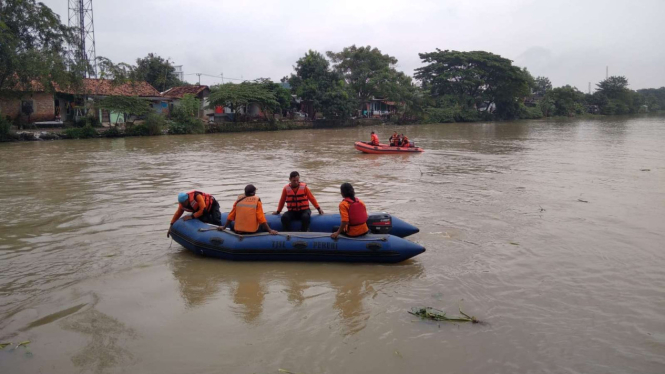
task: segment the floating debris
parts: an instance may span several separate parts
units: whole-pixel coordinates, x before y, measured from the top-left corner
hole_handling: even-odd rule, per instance
[[[0,343],[0,349],[3,349],[8,346],[11,346],[12,343],[10,342],[8,343]]]
[[[513,242],[509,242],[509,244],[517,246],[519,246],[519,243]]]
[[[427,307],[423,308],[411,308],[413,309],[407,313],[415,315],[423,319],[427,319],[437,321],[464,322],[481,323],[473,316],[466,315],[459,307],[459,311],[462,316],[456,316],[448,317],[445,312],[431,307]]]
[[[589,203],[588,202],[587,200],[579,199],[577,201],[585,203]]]
[[[20,342],[16,347],[17,348],[22,346],[26,346],[27,348],[27,345],[31,342],[29,341],[22,341],[24,342]]]
[[[285,369],[280,369],[282,368],[278,369],[279,372],[287,374],[299,374]]]
[[[639,169],[642,171],[651,171],[651,169]]]
[[[394,353],[394,355],[400,358],[404,358],[403,357],[399,351],[397,350],[395,350]]]

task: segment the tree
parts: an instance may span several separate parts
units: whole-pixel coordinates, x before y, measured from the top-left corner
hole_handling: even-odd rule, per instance
[[[518,99],[529,94],[530,76],[527,71],[512,65],[512,61],[491,53],[482,51],[462,52],[438,49],[434,52],[418,54],[426,66],[416,69],[415,77],[422,81],[424,89],[428,90],[433,98],[453,94],[464,109],[485,107],[493,103],[497,106],[497,115],[502,118],[513,118],[518,114],[519,108]]]
[[[211,87],[211,92],[208,98],[209,104],[209,108],[213,108],[216,106],[229,106],[234,114],[241,107],[245,107],[252,103],[258,104],[262,110],[273,112],[278,105],[274,93],[257,83],[244,82],[239,84],[227,83]]]
[[[9,96],[20,87],[20,91],[32,91],[36,89],[42,89],[49,92],[53,92],[57,86],[73,88],[80,86],[82,76],[88,67],[88,65],[69,62],[66,56],[66,45],[76,41],[74,30],[60,23],[60,18],[48,7],[41,3],[37,3],[33,0],[2,0],[0,4],[0,96]],[[41,87],[35,86],[33,82],[39,83]]]
[[[268,78],[260,78],[253,81],[258,84],[265,89],[273,93],[274,94],[277,105],[274,109],[274,112],[280,112],[286,110],[290,107],[292,98],[289,90],[285,88],[280,84],[273,82]]]
[[[138,58],[136,61],[136,73],[138,78],[149,83],[161,92],[163,92],[170,88],[181,85],[182,83],[175,74],[175,69],[169,60],[156,55],[150,52],[145,58]]]
[[[323,55],[318,52],[310,50],[301,58],[296,63],[294,67],[295,73],[281,80],[287,82],[291,85],[292,92],[299,97],[312,102],[315,111],[321,111],[326,117],[337,118],[344,118],[349,116],[353,110],[353,100],[341,75],[337,72],[330,70],[330,63]]]
[[[98,101],[97,107],[100,109],[112,111],[118,113],[123,113],[123,117],[127,118],[130,115],[141,116],[150,113],[150,108],[149,103],[145,100],[135,96],[108,96]]]
[[[553,87],[551,82],[549,78],[541,76],[538,76],[535,80],[535,91],[534,93],[539,96],[544,96],[548,91],[552,90]]]
[[[554,107],[553,115],[562,116],[573,116],[577,114],[582,114],[585,110],[584,106],[585,100],[585,95],[576,88],[569,85],[566,86],[555,88],[547,92],[544,101],[552,104]]]
[[[372,48],[371,46],[359,47],[353,46],[344,48],[341,52],[335,53],[328,51],[327,55],[334,64],[334,70],[341,74],[347,84],[349,89],[353,94],[359,108],[373,97],[386,97],[386,93],[393,92],[393,87],[389,87],[394,84],[397,73],[394,67],[397,62],[396,58],[383,53],[377,48]]]

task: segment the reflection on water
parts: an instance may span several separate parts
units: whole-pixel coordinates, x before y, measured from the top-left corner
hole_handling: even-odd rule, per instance
[[[279,289],[279,294],[286,294],[286,300],[295,307],[301,306],[308,297],[315,297],[334,291],[334,301],[331,306],[346,325],[348,334],[353,334],[363,329],[369,314],[364,307],[364,302],[376,296],[377,291],[375,286],[386,287],[393,283],[408,282],[422,276],[423,270],[421,263],[413,261],[392,265],[326,264],[260,263],[229,262],[198,256],[185,250],[172,255],[169,262],[174,276],[180,284],[180,293],[187,306],[191,308],[203,305],[218,298],[224,290],[229,293],[234,304],[233,312],[247,323],[256,322],[264,311],[263,306],[265,298],[270,289]],[[316,289],[312,295],[306,295],[310,289]]]

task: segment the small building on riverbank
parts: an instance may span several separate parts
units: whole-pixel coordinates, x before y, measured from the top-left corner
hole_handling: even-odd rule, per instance
[[[10,98],[0,99],[0,112],[12,120],[19,120],[25,123],[74,121],[85,115],[89,115],[88,110],[94,110],[94,101],[110,96],[135,96],[148,101],[156,113],[168,114],[168,103],[173,100],[163,96],[151,85],[144,81],[131,82],[122,84],[114,84],[112,80],[86,78],[82,80],[81,87],[76,89],[56,87],[55,92],[47,92],[39,82],[32,82],[30,90],[14,92],[14,96]],[[126,122],[122,115],[103,110],[96,110],[95,116],[103,123]]]

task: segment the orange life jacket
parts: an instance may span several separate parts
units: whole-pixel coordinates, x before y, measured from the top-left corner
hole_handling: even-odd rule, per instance
[[[239,195],[235,205],[236,213],[234,224],[234,230],[238,232],[252,233],[258,231],[259,225],[257,217],[257,211],[258,203],[260,200],[258,196],[250,196],[248,197],[244,195]]]
[[[360,203],[358,199],[353,200],[347,197],[343,200],[349,203],[349,226],[356,226],[361,225],[367,223],[368,215],[364,206]]]
[[[402,142],[402,147],[409,147],[410,144],[409,141],[408,137],[404,136]]]
[[[395,132],[391,138],[390,145],[393,146],[397,146],[398,144],[398,134],[396,133]]]
[[[378,136],[376,134],[372,134],[371,139],[371,144],[374,145],[379,145],[380,143]]]
[[[206,206],[204,211],[209,213],[215,200],[213,196],[209,194],[195,190],[186,193],[188,194],[188,206],[180,204],[183,209],[188,212],[195,212],[199,210],[198,203],[196,199],[197,195],[202,195]]]
[[[286,203],[288,211],[301,211],[305,210],[310,209],[309,205],[309,201],[306,192],[306,183],[300,183],[298,189],[294,192],[290,185],[288,184],[284,187],[286,194]]]

